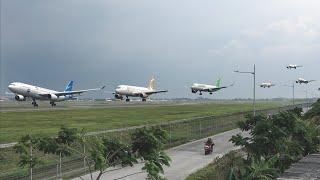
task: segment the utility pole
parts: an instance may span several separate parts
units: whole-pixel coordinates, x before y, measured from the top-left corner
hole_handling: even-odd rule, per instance
[[[253,114],[255,117],[256,113],[256,68],[254,63],[254,67],[253,72],[241,71],[237,70],[233,72],[240,73],[252,74],[253,76]]]
[[[295,105],[295,83],[293,81],[293,86],[292,84],[293,90],[293,105]]]
[[[253,91],[254,95],[253,106],[253,114],[255,117],[256,113],[256,72],[255,63],[254,65],[254,69],[253,73],[254,79],[254,87]]]

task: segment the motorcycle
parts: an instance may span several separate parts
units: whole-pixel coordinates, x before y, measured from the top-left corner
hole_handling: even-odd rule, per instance
[[[213,149],[213,145],[209,145],[205,144],[204,148],[205,154],[206,155],[212,154]]]

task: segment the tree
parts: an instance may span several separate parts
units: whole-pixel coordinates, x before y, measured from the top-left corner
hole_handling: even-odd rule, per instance
[[[38,149],[46,154],[55,154],[59,156],[58,163],[59,161],[59,172],[60,178],[62,175],[62,157],[66,156],[70,156],[72,154],[72,150],[71,145],[76,142],[79,136],[79,131],[75,128],[69,128],[66,126],[62,126],[59,132],[57,137],[49,137],[39,138],[38,142]]]
[[[99,180],[103,174],[107,172],[107,168],[118,165],[126,166],[131,165],[129,166],[133,166],[133,163],[137,163],[137,159],[132,156],[130,147],[127,145],[115,139],[101,139],[96,137],[92,142],[91,147],[89,151],[91,156],[87,157],[93,162],[95,171],[96,170],[100,172],[99,173],[96,179]]]
[[[38,157],[34,155],[34,151],[37,147],[38,143],[38,139],[33,137],[30,135],[25,135],[27,136],[23,136],[19,142],[19,143],[14,146],[15,151],[19,154],[19,158],[20,158],[19,162],[19,166],[22,167],[28,166],[29,167],[29,171],[30,179],[32,180],[32,171],[35,166],[41,163],[41,162]]]
[[[249,137],[244,137],[239,134],[230,139],[235,145],[244,147],[244,148],[248,154],[247,159],[246,178],[254,177],[259,173],[264,180],[270,176],[266,174],[266,169],[273,168],[283,171],[287,168],[294,162],[298,161],[301,157],[311,153],[316,152],[319,145],[319,140],[320,130],[311,122],[305,121],[302,119],[302,109],[297,108],[295,109],[284,112],[268,117],[261,115],[256,116],[248,115],[246,116],[246,120],[239,122],[239,126],[242,131],[248,131],[250,135]],[[272,166],[268,162],[272,159]],[[278,156],[274,162],[274,156]]]
[[[128,144],[124,143],[117,139],[109,138],[100,138],[96,137],[91,141],[88,159],[93,163],[94,169],[98,171],[98,175],[96,179],[100,179],[103,174],[107,172],[109,167],[112,167],[117,165],[126,166],[132,166],[140,159],[145,162],[145,166],[141,169],[147,171],[148,175],[148,179],[164,179],[158,174],[164,172],[162,165],[170,166],[169,165],[170,158],[163,150],[164,145],[167,141],[168,137],[166,131],[159,128],[142,128],[137,130],[131,134],[131,138],[132,144]]]
[[[164,145],[168,138],[166,131],[159,128],[142,128],[135,131],[132,135],[132,151],[138,155],[145,163],[143,170],[146,170],[148,174],[148,179],[152,179],[157,180],[164,179],[158,174],[160,173],[164,174],[163,165],[170,166],[170,162],[171,160],[169,156],[164,152]]]

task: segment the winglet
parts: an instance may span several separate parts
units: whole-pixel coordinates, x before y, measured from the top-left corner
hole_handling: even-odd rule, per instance
[[[216,82],[216,87],[218,87],[219,89],[221,82],[222,78],[219,78]]]

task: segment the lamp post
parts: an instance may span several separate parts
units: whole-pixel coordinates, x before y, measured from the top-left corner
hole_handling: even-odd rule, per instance
[[[293,88],[292,89],[292,102],[294,106],[295,104],[295,82],[293,82],[292,85],[283,85],[285,86]]]
[[[256,72],[255,63],[254,66],[253,72],[239,71],[240,70],[233,71],[237,73],[241,73],[252,74],[253,76],[253,114],[255,117],[256,113]]]

